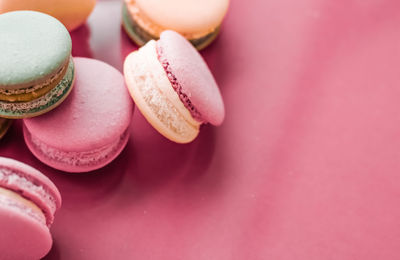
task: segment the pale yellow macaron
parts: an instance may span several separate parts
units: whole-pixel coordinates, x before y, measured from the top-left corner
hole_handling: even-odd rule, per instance
[[[220,27],[229,5],[229,0],[141,0],[124,0],[122,20],[124,28],[128,34],[137,44],[142,45],[152,39],[158,39],[162,31],[167,30],[172,30],[178,32],[191,42],[198,50],[203,49],[213,41],[218,34]]]
[[[45,13],[50,15],[54,17],[63,23],[68,30],[71,31],[75,29],[84,23],[94,8],[97,0],[2,0],[0,3],[0,14],[7,12],[19,10],[31,10]]]

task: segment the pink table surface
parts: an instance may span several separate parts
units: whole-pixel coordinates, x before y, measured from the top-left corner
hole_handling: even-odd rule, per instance
[[[56,183],[63,195],[63,205],[52,228],[55,244],[46,259],[286,259],[400,259],[400,72],[400,2],[396,0],[365,0],[333,1],[311,0],[247,1],[233,0],[219,39],[203,53],[219,84],[226,104],[227,119],[221,127],[204,126],[197,140],[187,145],[178,145],[163,138],[151,128],[137,110],[133,118],[131,138],[126,148],[118,158],[108,166],[90,174],[73,175],[56,171],[39,162],[27,149],[22,139],[21,122],[17,122],[0,145],[0,155],[18,159],[40,169]],[[121,70],[124,57],[137,47],[129,41],[120,26],[120,2],[100,0],[87,25],[73,32],[73,55],[91,57],[106,61]]]

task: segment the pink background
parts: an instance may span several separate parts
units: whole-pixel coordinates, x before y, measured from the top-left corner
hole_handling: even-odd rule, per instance
[[[400,259],[400,111],[399,107],[400,93],[400,3],[396,0],[352,0],[344,1],[302,0],[257,0],[247,1],[233,0],[219,39],[203,53],[219,84],[226,104],[227,118],[221,127],[204,126],[197,140],[189,145],[179,145],[166,140],[150,127],[139,112],[135,110],[131,139],[122,154],[109,166],[90,174],[77,175],[61,173],[42,164],[28,151],[22,139],[21,122],[16,122],[7,136],[0,143],[0,155],[18,159],[40,169],[56,183],[63,195],[63,205],[52,228],[54,247],[46,259],[305,259]],[[124,57],[137,47],[128,40],[120,26],[120,2],[100,0],[87,25],[73,32],[73,55],[91,57],[103,60],[121,70]]]

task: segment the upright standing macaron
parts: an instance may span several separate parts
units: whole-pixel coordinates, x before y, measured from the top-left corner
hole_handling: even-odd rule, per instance
[[[151,125],[163,135],[173,141],[180,143],[188,143],[195,139],[202,123],[210,123],[214,125],[220,125],[223,121],[225,112],[222,98],[215,80],[205,62],[197,51],[184,37],[173,31],[163,31],[159,41],[152,40],[138,50],[128,55],[124,63],[124,74],[128,89],[137,106]]]
[[[8,158],[0,157],[0,256],[2,260],[29,259],[40,259],[48,253],[52,245],[52,238],[49,229],[54,219],[54,215],[61,205],[61,197],[59,192],[55,185],[45,176],[40,172],[33,168],[21,162]]]
[[[3,118],[0,118],[0,139],[5,135],[12,123],[12,120],[7,119]]]
[[[41,12],[48,14],[54,17],[63,23],[68,30],[71,31],[83,24],[86,20],[94,8],[97,0],[16,0],[2,0],[0,3],[0,14],[12,11],[23,10],[29,10]]]
[[[24,119],[24,136],[26,143],[33,154],[44,163],[54,168],[68,172],[88,172],[102,167],[109,163],[118,156],[125,146],[130,135],[129,128],[133,112],[133,103],[125,86],[123,76],[119,71],[107,64],[97,60],[84,58],[74,58],[76,66],[76,78],[75,85],[68,99],[59,107],[53,111],[42,116],[28,119]]]
[[[164,30],[173,30],[181,34],[187,39],[199,50],[203,49],[213,41],[218,34],[223,19],[228,9],[229,0],[205,0],[201,1],[197,0],[124,0],[122,15],[123,25],[130,38],[140,46],[152,39],[158,39]]]
[[[37,116],[49,111],[59,105],[67,96],[72,88],[74,76],[74,66],[71,54],[72,42],[68,32],[61,22],[50,16],[42,13],[31,11],[16,11],[0,15],[0,117],[11,118],[23,118]]]

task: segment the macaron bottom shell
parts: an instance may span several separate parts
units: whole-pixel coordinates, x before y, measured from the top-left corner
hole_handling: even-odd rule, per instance
[[[75,69],[74,68],[73,58],[71,57],[68,64],[68,68],[65,75],[57,85],[46,94],[38,98],[31,101],[23,102],[14,102],[0,101],[0,116],[4,118],[15,119],[19,119],[33,117],[43,114],[53,109],[63,102],[70,92],[73,86]]]
[[[52,244],[52,240],[50,232],[46,225],[41,224],[37,221],[21,210],[14,208],[10,208],[10,206],[0,202],[0,257],[2,260],[29,259],[40,259],[46,255],[50,251]]]
[[[148,32],[137,23],[132,17],[129,13],[128,9],[124,1],[122,8],[122,24],[124,29],[128,35],[138,46],[142,46],[146,43],[151,40],[156,40],[160,37],[153,35],[149,32]],[[210,33],[201,37],[192,39],[188,39],[193,45],[199,51],[205,48],[213,42],[218,35],[220,31],[220,26],[214,30]]]
[[[122,151],[125,147],[129,139],[130,133],[130,128],[126,129],[122,135],[116,140],[114,142],[97,149],[83,152],[62,151],[61,148],[51,147],[41,141],[31,134],[25,125],[23,127],[24,139],[30,151],[42,162],[56,169],[67,172],[77,173],[94,171],[103,167],[115,159]]]

